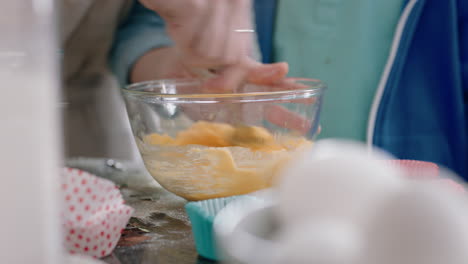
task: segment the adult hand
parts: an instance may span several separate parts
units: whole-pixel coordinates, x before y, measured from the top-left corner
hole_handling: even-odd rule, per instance
[[[139,59],[132,70],[131,77],[132,82],[137,82],[156,79],[200,77],[200,74],[210,73],[211,77],[207,79],[204,88],[213,93],[237,90],[244,83],[263,85],[268,85],[274,88],[294,89],[284,79],[288,71],[287,63],[262,64],[252,59],[255,33],[238,31],[243,30],[255,29],[252,22],[252,8],[250,0],[140,0],[143,5],[159,14],[166,21],[166,29],[176,45],[171,47],[156,49],[149,52]],[[254,119],[254,112],[264,112],[267,116],[256,118],[265,118],[275,124],[305,133],[310,127],[309,121],[281,106],[270,106],[266,112],[255,109],[248,109]],[[197,110],[185,105],[183,111],[194,120],[205,119]],[[226,120],[233,119],[229,115]],[[214,108],[212,112],[217,112]]]
[[[131,78],[137,81],[165,77],[199,77],[200,73],[214,72],[214,77],[206,85],[215,89],[233,90],[243,82],[262,84],[274,83],[280,80],[287,74],[288,68],[286,63],[282,63],[266,65],[259,63],[252,59],[255,33],[237,32],[241,30],[255,29],[252,22],[252,5],[251,0],[140,0],[146,7],[156,12],[165,20],[168,33],[175,42],[175,46],[170,48],[155,50],[152,57],[158,57],[161,67],[165,66],[156,77],[153,71],[147,79],[143,75],[144,71],[135,71]]]
[[[184,63],[192,67],[209,68],[215,68],[224,65],[229,65],[238,63],[252,52],[252,33],[239,33],[234,30],[241,29],[253,29],[251,11],[251,0],[169,0],[140,0],[146,7],[156,12],[165,20],[167,31],[176,44],[184,58]]]

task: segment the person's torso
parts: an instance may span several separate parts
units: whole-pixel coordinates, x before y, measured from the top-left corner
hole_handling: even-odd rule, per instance
[[[325,96],[325,101],[321,117],[322,130],[321,137],[333,137],[353,139],[363,141],[365,140],[368,115],[378,82],[387,58],[397,22],[400,17],[403,1],[345,0],[296,0],[292,1],[280,0],[278,4],[275,38],[275,60],[283,60],[290,63],[290,74],[296,77],[318,78],[326,82],[329,86]]]

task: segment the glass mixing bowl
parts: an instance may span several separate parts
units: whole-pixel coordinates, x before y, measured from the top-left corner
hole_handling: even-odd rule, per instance
[[[215,92],[206,89],[201,80],[191,79],[159,80],[134,84],[122,89],[133,134],[147,170],[164,188],[175,194],[190,200],[201,200],[243,194],[270,187],[282,167],[298,151],[311,145],[319,130],[319,117],[325,85],[318,80],[290,78],[279,84],[267,86],[255,85],[245,85],[237,89],[235,93]]]

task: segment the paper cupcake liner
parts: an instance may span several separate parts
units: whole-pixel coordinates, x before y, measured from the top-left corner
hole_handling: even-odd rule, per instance
[[[62,172],[62,191],[64,203],[61,214],[64,228],[65,237],[64,239],[65,247],[70,254],[83,254],[97,258],[107,256],[113,251],[120,237],[122,228],[124,229],[133,212],[131,207],[125,205],[119,190],[111,181],[105,180],[83,171],[77,169],[65,168]]]
[[[216,216],[225,206],[239,197],[240,196],[234,196],[232,197],[220,198],[194,202],[190,202],[186,204],[185,208],[192,225],[192,230],[197,251],[200,256],[213,260],[218,260],[218,256],[213,230],[213,222]]]

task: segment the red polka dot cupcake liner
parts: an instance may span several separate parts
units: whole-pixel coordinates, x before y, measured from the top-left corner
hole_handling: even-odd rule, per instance
[[[133,209],[125,204],[123,199],[119,190],[111,181],[99,178],[91,174],[77,169],[65,168],[62,172],[62,191],[64,202],[61,214],[64,228],[64,238],[65,248],[72,254],[82,254],[98,258],[107,256],[112,252],[120,238],[121,232],[125,227],[133,212]]]

